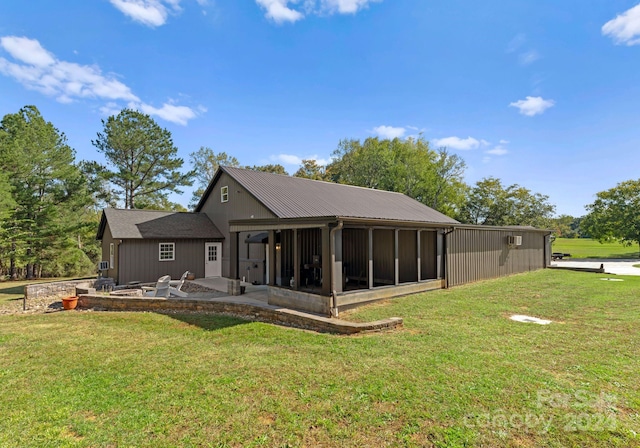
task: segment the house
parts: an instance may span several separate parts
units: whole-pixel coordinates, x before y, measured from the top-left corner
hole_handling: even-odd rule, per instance
[[[197,206],[193,215],[210,221],[213,233],[199,236],[200,249],[208,242],[217,242],[216,272],[230,280],[230,291],[240,293],[239,280],[269,285],[269,303],[327,315],[373,300],[458,285],[473,281],[543,268],[550,262],[549,232],[529,227],[494,227],[465,225],[420,203],[403,194],[222,166],[216,173]],[[160,243],[170,240],[170,233],[164,233],[161,238],[141,235],[139,244],[148,239],[157,252],[145,254],[149,264],[160,265]],[[119,284],[126,277],[120,264]],[[112,222],[106,209],[102,220]],[[202,259],[202,252],[195,253],[190,257]],[[106,246],[103,238],[103,254]]]
[[[102,260],[107,262],[108,269],[104,272],[104,276],[113,277],[117,284],[126,284],[130,282],[152,282],[164,275],[170,275],[174,278],[180,277],[187,270],[200,277],[221,275],[220,264],[214,261],[222,249],[223,235],[204,213],[179,213],[149,210],[124,210],[108,208],[103,211],[96,238],[102,241]]]

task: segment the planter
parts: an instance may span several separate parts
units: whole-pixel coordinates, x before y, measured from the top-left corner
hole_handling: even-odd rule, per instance
[[[62,299],[63,308],[66,310],[72,310],[76,308],[78,300],[78,296],[70,296],[72,297],[67,297]]]
[[[195,280],[195,274],[191,272],[189,272],[186,278],[186,280]]]

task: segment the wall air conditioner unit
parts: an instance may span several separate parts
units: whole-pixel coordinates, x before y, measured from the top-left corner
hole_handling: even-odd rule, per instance
[[[521,246],[522,244],[522,236],[518,235],[519,236],[510,235],[512,236],[508,236],[508,245],[513,246]]]
[[[108,270],[109,268],[109,262],[107,261],[100,261],[98,265],[98,269],[102,271],[103,270]]]

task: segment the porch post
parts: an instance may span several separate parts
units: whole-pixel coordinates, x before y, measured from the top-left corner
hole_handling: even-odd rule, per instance
[[[395,229],[394,232],[394,279],[395,285],[399,285],[399,229]]]
[[[368,279],[369,277],[369,289],[373,289],[374,282],[373,281],[373,229],[369,227],[369,233],[368,231],[369,237],[369,243],[368,252],[367,250],[369,257],[369,266],[367,270],[369,274]]]
[[[325,296],[331,296],[331,275],[332,265],[331,261],[330,228],[325,225],[321,230],[321,242],[322,252],[321,256],[322,272],[322,281],[321,294]]]
[[[268,279],[267,284],[274,286],[276,282],[276,244],[275,231],[271,230],[268,233],[268,255],[269,263],[267,277]]]
[[[294,289],[298,290],[300,286],[300,263],[301,253],[300,234],[298,229],[293,229],[293,269],[294,285]]]
[[[443,261],[444,249],[444,235],[442,230],[437,231],[436,252],[436,279],[443,279],[444,269]]]
[[[416,230],[417,235],[417,239],[416,237],[417,245],[417,281],[420,282],[421,280],[421,230]]]
[[[230,258],[230,279],[239,279],[239,232],[230,232],[230,251],[231,249]]]
[[[342,229],[334,231],[334,237],[332,242],[334,258],[332,260],[332,264],[333,266],[332,271],[335,287],[337,293],[343,292],[344,279],[343,278],[343,265],[342,242]]]

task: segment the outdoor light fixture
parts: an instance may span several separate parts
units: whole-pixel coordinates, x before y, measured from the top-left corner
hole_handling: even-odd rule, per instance
[[[276,247],[275,245],[276,250],[280,250],[281,249],[281,245],[280,243],[276,243]]]

